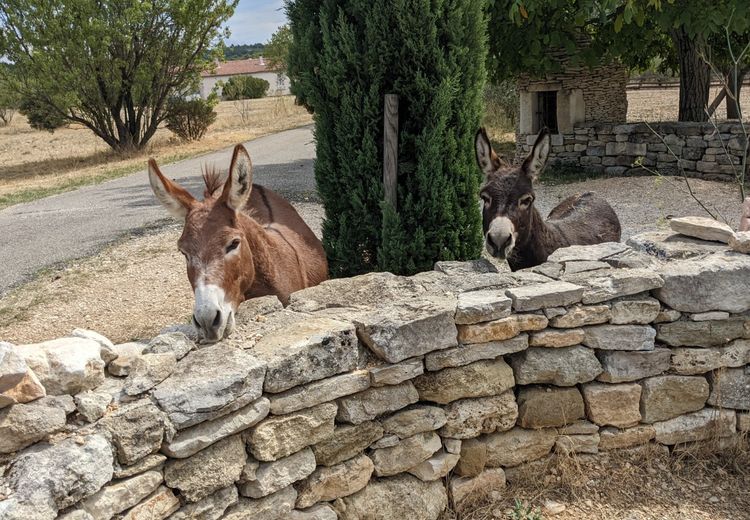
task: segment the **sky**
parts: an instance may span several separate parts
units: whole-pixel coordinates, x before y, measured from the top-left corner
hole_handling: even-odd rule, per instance
[[[239,44],[266,43],[278,27],[286,23],[286,17],[283,8],[283,0],[240,0],[234,14],[227,23],[232,33],[226,44]]]

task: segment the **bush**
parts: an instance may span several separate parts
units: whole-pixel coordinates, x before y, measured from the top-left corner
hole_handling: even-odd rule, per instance
[[[474,158],[474,136],[480,124],[486,53],[486,25],[484,0],[463,0],[451,2],[374,2],[370,0],[340,0],[321,4],[320,0],[294,0],[286,3],[293,36],[288,65],[293,91],[299,101],[314,112],[317,158],[314,166],[318,190],[325,206],[326,218],[323,225],[323,240],[332,276],[349,276],[378,269],[405,275],[431,269],[437,260],[465,260],[479,257],[482,241],[478,196],[480,173]],[[397,210],[383,203],[383,102],[387,93],[399,95]]]
[[[47,130],[51,132],[59,128],[67,125],[69,121],[64,116],[58,112],[50,109],[50,106],[35,99],[25,97],[20,100],[19,107],[19,111],[26,116],[29,124],[33,128],[39,130]]]
[[[233,101],[243,99],[256,99],[264,97],[270,86],[267,80],[250,76],[236,76],[231,78],[223,85],[222,94],[223,99]]]
[[[180,98],[174,98],[170,99],[167,105],[167,128],[183,140],[192,141],[201,139],[205,134],[209,126],[215,122],[217,115],[214,109],[216,102],[215,98],[210,97],[206,101],[200,98],[188,100]]]

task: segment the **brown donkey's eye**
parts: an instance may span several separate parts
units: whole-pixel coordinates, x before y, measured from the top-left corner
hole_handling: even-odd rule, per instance
[[[240,239],[234,239],[226,248],[226,253],[228,253],[238,248],[240,244]]]
[[[534,199],[532,195],[529,194],[524,196],[519,199],[519,205],[521,208],[525,208],[529,206],[530,206]]]

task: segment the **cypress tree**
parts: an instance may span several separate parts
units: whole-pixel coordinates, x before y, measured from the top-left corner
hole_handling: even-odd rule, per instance
[[[481,250],[481,222],[477,200],[480,173],[474,161],[473,139],[481,118],[481,93],[485,77],[486,39],[485,0],[291,0],[286,4],[294,39],[288,63],[293,93],[314,113],[317,156],[315,175],[325,208],[323,236],[332,276],[347,276],[380,269],[405,275],[432,268],[434,261],[476,258]],[[382,203],[383,103],[387,93],[399,95],[398,188],[397,212]]]

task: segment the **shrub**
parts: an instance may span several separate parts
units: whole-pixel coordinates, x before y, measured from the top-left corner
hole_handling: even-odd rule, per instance
[[[33,128],[39,130],[47,130],[51,132],[68,124],[68,119],[58,112],[50,108],[50,105],[29,97],[25,97],[20,100],[19,107],[19,111],[27,117],[29,125]]]
[[[479,127],[485,74],[486,40],[485,1],[463,0],[448,2],[374,2],[370,0],[342,0],[322,3],[318,0],[296,0],[286,3],[293,36],[288,65],[294,95],[315,114],[316,159],[315,172],[319,192],[325,206],[326,218],[323,225],[323,240],[332,276],[349,276],[373,270],[385,270],[404,275],[433,268],[434,261],[478,258],[482,243],[478,196],[480,173],[474,158],[474,135]],[[383,102],[387,93],[399,95],[397,210],[383,203]]]
[[[484,91],[485,115],[483,123],[485,126],[501,132],[514,132],[517,120],[517,112],[519,108],[519,98],[517,90],[516,81],[511,79],[503,81],[497,84],[486,84]]]
[[[250,76],[233,76],[223,85],[222,96],[225,100],[256,99],[264,97],[270,86],[268,82],[261,78],[257,78]]]
[[[170,99],[167,105],[167,128],[183,140],[192,141],[201,139],[205,134],[209,126],[215,122],[217,115],[214,109],[216,102],[215,98],[210,97],[206,100],[200,99],[201,98],[188,100],[180,98],[174,98]]]

